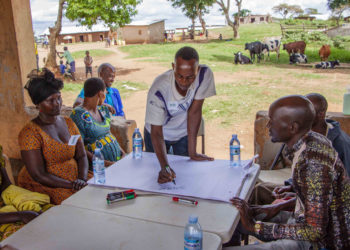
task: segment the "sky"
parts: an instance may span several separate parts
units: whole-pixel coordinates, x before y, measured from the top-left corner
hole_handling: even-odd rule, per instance
[[[180,9],[174,9],[169,1],[165,0],[144,0],[137,8],[138,14],[132,19],[136,21],[149,21],[162,19],[166,19],[165,23],[166,29],[172,29],[178,27],[186,27],[190,25],[190,20],[184,16]],[[243,0],[242,4],[242,8],[251,10],[253,14],[265,14],[269,13],[273,16],[280,17],[272,12],[272,7],[281,3],[286,3],[292,5],[300,5],[303,9],[308,8],[317,8],[319,13],[325,14],[329,13],[326,6],[327,0],[264,0],[262,5],[262,0]],[[41,34],[48,26],[53,26],[57,17],[58,5],[58,0],[30,0],[32,13],[33,27],[36,35]],[[225,24],[225,19],[220,10],[218,5],[214,4],[210,9],[210,13],[204,16],[204,17],[208,25],[221,25]],[[63,26],[72,26],[78,24],[70,22],[70,21],[64,17],[63,22]],[[233,4],[234,0],[231,0],[231,13],[236,12],[236,8]]]

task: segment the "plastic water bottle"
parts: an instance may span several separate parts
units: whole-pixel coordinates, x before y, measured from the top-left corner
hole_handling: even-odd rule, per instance
[[[347,86],[347,93],[344,94],[343,105],[343,114],[346,115],[350,115],[350,86]]]
[[[200,225],[198,222],[198,217],[196,216],[189,216],[188,222],[185,228],[184,235],[184,250],[202,250],[202,246],[203,233]]]
[[[141,159],[142,157],[142,153],[143,141],[142,136],[139,130],[139,128],[135,128],[135,130],[133,134],[132,140],[133,150],[133,158],[136,159]]]
[[[230,141],[230,166],[232,167],[236,167],[241,166],[240,149],[240,143],[237,137],[237,134],[233,134],[232,137],[232,139]]]
[[[94,152],[93,158],[92,161],[94,177],[94,183],[97,184],[104,184],[105,182],[105,171],[104,158],[99,148],[96,148]]]

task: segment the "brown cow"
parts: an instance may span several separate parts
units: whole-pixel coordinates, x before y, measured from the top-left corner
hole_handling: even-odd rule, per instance
[[[283,50],[286,50],[289,55],[293,53],[298,53],[305,54],[306,43],[303,41],[296,41],[298,42],[294,42],[288,43],[283,45]]]
[[[330,56],[331,52],[330,45],[322,45],[322,46],[319,51],[319,55],[321,59],[321,61],[327,61],[329,56]]]

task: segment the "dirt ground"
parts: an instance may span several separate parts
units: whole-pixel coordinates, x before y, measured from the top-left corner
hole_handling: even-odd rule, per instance
[[[169,68],[163,66],[156,63],[132,59],[125,59],[127,55],[119,51],[117,47],[105,48],[103,43],[86,43],[82,44],[68,45],[70,51],[74,51],[94,49],[105,49],[112,50],[115,54],[101,58],[94,58],[93,69],[93,74],[97,76],[97,68],[101,63],[108,62],[117,67],[117,79],[121,81],[143,82],[150,86],[156,76],[169,69],[171,62],[169,62]],[[251,117],[248,121],[236,123],[230,127],[222,127],[218,120],[205,121],[205,138],[206,154],[214,157],[218,159],[229,159],[228,146],[230,138],[233,133],[237,133],[243,147],[242,152],[242,158],[246,159],[253,156],[254,152],[254,121],[255,117]],[[147,90],[143,91],[138,91],[122,99],[127,119],[136,120],[137,126],[143,130],[144,124],[146,97],[147,99]],[[231,82],[235,79],[251,79],[254,77],[260,77],[262,81],[267,82],[266,76],[257,72],[245,71],[235,72],[236,73],[220,72],[214,73],[216,83],[226,83]],[[327,74],[332,74],[331,76],[334,81],[349,82],[349,71],[345,72],[335,71]],[[84,81],[85,77],[85,71],[83,59],[77,59],[76,63],[78,80]],[[286,73],[300,73],[300,69],[294,68],[287,68],[273,73],[273,78],[285,77]],[[63,99],[65,105],[72,105],[78,93],[64,92]],[[341,111],[343,106],[330,103],[329,107],[329,111]],[[40,65],[42,66],[42,58],[46,56],[47,50],[39,48]],[[321,81],[318,79],[311,79],[310,84],[318,85]],[[63,51],[63,46],[58,46],[57,51]],[[302,69],[306,72],[312,73],[311,69]],[[261,70],[264,70],[264,66],[260,66]],[[198,140],[199,147],[200,149],[200,140]]]

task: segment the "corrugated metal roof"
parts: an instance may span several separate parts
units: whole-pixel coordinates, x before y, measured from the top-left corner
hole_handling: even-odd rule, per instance
[[[82,33],[101,32],[109,31],[109,28],[104,26],[105,25],[95,25],[90,29],[85,26],[66,26],[62,27],[60,34],[61,35],[73,34]],[[47,28],[43,33],[43,35],[49,35],[49,28]]]

